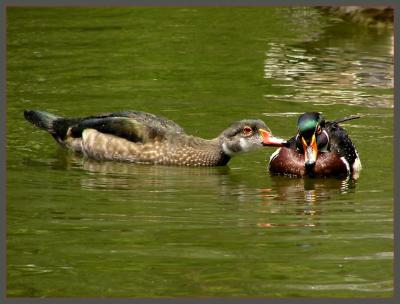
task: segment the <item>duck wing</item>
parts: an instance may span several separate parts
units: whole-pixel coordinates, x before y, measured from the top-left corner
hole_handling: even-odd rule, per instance
[[[337,152],[341,156],[345,157],[345,158],[351,166],[358,157],[358,153],[353,143],[347,133],[345,129],[338,124],[338,120],[333,121],[327,121],[325,127],[329,135],[330,139],[330,150]],[[339,121],[341,122],[353,119],[360,118],[358,117],[342,120]]]
[[[162,125],[153,123],[144,123],[141,121],[134,118],[119,116],[114,113],[110,115],[101,117],[92,117],[83,119],[70,127],[67,135],[71,136],[74,138],[78,138],[82,137],[82,134],[85,129],[93,129],[101,133],[109,134],[137,143],[147,143],[156,140],[164,140],[166,133],[171,133],[174,128],[163,127]]]
[[[131,110],[122,111],[111,113],[107,113],[91,116],[86,117],[82,119],[79,119],[79,121],[93,120],[113,118],[128,118],[134,120],[138,124],[159,130],[163,130],[176,133],[184,134],[185,132],[183,128],[173,121],[160,116],[157,116],[153,114],[145,112]]]
[[[184,134],[185,132],[183,128],[173,121],[160,116],[157,116],[153,114],[139,111],[128,110],[114,113],[106,114],[106,117],[124,117],[133,119],[139,123],[149,127],[161,130],[177,133]]]
[[[185,134],[184,129],[174,122],[165,118],[154,115],[149,113],[137,111],[125,111],[112,113],[108,113],[80,118],[69,118],[57,117],[48,113],[39,111],[26,111],[25,115],[28,120],[51,133],[56,140],[61,142],[68,137],[76,138],[80,138],[84,129],[94,129],[102,133],[110,134],[135,142],[146,142],[157,137],[161,139],[166,133]],[[45,127],[41,127],[43,121],[51,121]],[[52,119],[45,119],[49,116],[50,114]],[[28,119],[31,115],[33,119]]]

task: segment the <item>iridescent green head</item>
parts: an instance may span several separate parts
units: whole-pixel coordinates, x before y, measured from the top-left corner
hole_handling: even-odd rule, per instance
[[[323,127],[325,121],[323,117],[320,113],[316,112],[306,112],[299,117],[297,125],[299,134],[307,141],[311,139],[312,135],[318,130],[318,126]]]
[[[296,145],[301,152],[304,153],[305,159],[305,164],[306,170],[314,166],[317,159],[319,147],[321,137],[322,129],[325,125],[325,121],[323,117],[320,113],[316,112],[306,112],[299,117],[297,126],[298,128],[298,135],[296,138]]]

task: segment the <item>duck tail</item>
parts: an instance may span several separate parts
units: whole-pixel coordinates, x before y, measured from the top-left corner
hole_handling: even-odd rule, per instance
[[[56,130],[54,130],[54,122],[60,119],[62,119],[62,117],[58,116],[55,115],[47,112],[35,110],[26,110],[25,109],[24,114],[25,119],[34,125],[52,134],[56,134]]]
[[[347,117],[339,119],[334,120],[334,124],[335,122],[336,124],[351,120],[358,119],[362,117],[360,116],[349,116],[351,117]]]

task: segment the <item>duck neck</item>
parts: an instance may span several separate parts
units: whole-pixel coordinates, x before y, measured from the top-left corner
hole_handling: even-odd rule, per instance
[[[180,137],[179,142],[180,149],[184,150],[187,153],[191,154],[193,160],[200,163],[199,165],[207,165],[219,166],[226,165],[230,159],[232,157],[226,153],[223,148],[223,140],[219,137],[211,139],[205,139],[198,137],[186,135]]]

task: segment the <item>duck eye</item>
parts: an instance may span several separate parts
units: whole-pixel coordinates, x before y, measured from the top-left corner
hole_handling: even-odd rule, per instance
[[[322,131],[320,126],[318,124],[317,130],[316,131],[317,135],[321,134]]]
[[[243,134],[245,135],[249,135],[253,133],[251,132],[253,132],[251,127],[247,126],[243,128]]]

